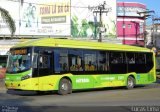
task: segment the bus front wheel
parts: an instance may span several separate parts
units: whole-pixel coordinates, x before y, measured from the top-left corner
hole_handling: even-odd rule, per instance
[[[62,80],[61,78],[59,85],[58,94],[62,95],[66,95],[67,94],[72,93],[72,85],[70,80],[65,78],[63,78]]]
[[[126,88],[129,89],[133,89],[135,85],[135,81],[134,77],[130,76],[129,76],[127,80],[127,84]]]

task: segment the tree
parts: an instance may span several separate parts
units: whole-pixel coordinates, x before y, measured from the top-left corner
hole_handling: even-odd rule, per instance
[[[16,26],[14,20],[13,19],[7,10],[1,7],[0,8],[0,13],[2,18],[6,23],[8,26],[11,33],[11,38],[13,36],[16,30]]]

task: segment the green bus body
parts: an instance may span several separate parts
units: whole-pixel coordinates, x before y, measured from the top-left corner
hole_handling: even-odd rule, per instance
[[[72,90],[83,89],[87,89],[109,87],[126,86],[129,88],[131,88],[135,85],[142,84],[148,84],[152,83],[156,81],[156,74],[155,57],[154,52],[149,49],[145,48],[125,45],[112,44],[93,42],[86,42],[73,40],[63,39],[43,38],[45,39],[41,39],[33,40],[18,44],[10,49],[10,53],[8,61],[5,83],[7,89],[29,90],[40,91],[47,91],[58,90],[60,94],[67,94],[72,92]],[[24,70],[20,66],[23,62],[27,63]],[[16,66],[19,67],[16,71],[14,71]],[[129,59],[132,59],[133,63],[130,63]],[[131,87],[129,86],[131,78]]]

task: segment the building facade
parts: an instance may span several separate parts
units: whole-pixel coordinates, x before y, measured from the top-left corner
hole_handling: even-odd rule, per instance
[[[145,15],[138,14],[138,12],[142,12],[146,11],[146,6],[144,4],[132,2],[117,2],[117,38],[122,40],[123,44],[133,45],[140,46],[144,46],[144,42],[145,26],[145,18],[143,16]]]

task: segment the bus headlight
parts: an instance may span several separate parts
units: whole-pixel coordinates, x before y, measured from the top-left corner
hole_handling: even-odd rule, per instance
[[[26,75],[22,77],[21,76],[21,80],[29,79],[31,77],[29,73],[28,75]]]

